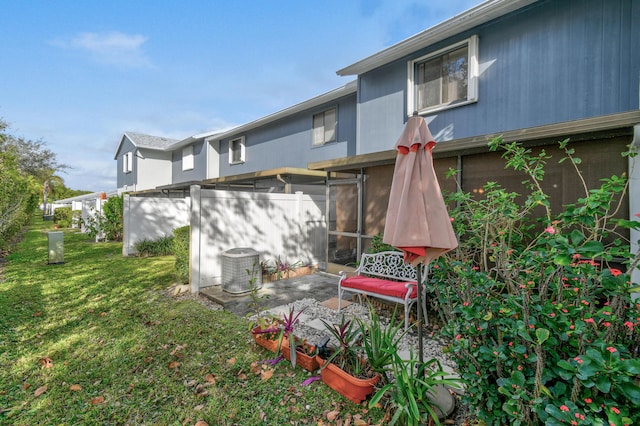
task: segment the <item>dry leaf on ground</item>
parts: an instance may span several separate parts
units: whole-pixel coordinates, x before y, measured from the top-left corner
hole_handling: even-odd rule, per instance
[[[271,369],[267,369],[269,370],[263,370],[261,374],[261,378],[263,381],[268,380],[272,378],[274,371]]]
[[[216,383],[216,379],[214,375],[212,374],[207,374],[204,379],[205,381],[209,383],[214,384]]]
[[[48,387],[49,386],[45,385],[40,387],[35,390],[34,395],[35,397],[39,397],[40,396],[47,391]]]
[[[39,359],[39,364],[44,368],[52,368],[53,366],[53,361],[48,357],[43,357]]]
[[[177,361],[173,361],[168,364],[168,368],[173,369],[177,368],[180,364],[181,363]]]
[[[90,401],[91,404],[96,405],[104,403],[105,400],[103,396],[99,396],[92,398]]]
[[[74,391],[78,391],[82,390],[82,386],[78,384],[74,384],[69,387],[69,390]]]
[[[339,415],[339,411],[338,410],[335,410],[328,412],[326,416],[328,421],[335,421]]]

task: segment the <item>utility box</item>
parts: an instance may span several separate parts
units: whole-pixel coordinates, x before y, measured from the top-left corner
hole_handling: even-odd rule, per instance
[[[258,289],[262,287],[262,271],[259,258],[259,253],[251,248],[233,248],[222,253],[222,289],[227,292],[239,294],[250,292],[254,288]]]
[[[63,232],[59,231],[54,232],[48,232],[48,264],[60,264],[64,263],[64,245]]]

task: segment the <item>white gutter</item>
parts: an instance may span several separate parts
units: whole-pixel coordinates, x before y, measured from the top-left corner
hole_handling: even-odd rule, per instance
[[[341,76],[358,75],[399,59],[426,47],[507,14],[534,3],[539,0],[488,0],[437,25],[408,38],[394,45],[335,72]]]

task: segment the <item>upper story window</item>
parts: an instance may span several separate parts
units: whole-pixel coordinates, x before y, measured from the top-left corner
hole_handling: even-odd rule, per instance
[[[313,146],[319,146],[336,140],[336,109],[332,108],[323,112],[313,115]]]
[[[132,172],[133,168],[133,152],[128,152],[123,155],[123,173],[128,173]]]
[[[245,162],[245,140],[244,136],[239,138],[233,139],[229,142],[229,164],[239,164]]]
[[[477,60],[478,52],[478,37],[474,35],[466,40],[417,59],[408,62],[409,79],[408,96],[409,103],[408,107],[409,115],[415,111],[422,112],[427,112],[444,109],[477,101],[478,69]]]
[[[182,150],[182,169],[183,171],[190,170],[194,169],[194,150],[192,145],[190,146],[184,147]]]

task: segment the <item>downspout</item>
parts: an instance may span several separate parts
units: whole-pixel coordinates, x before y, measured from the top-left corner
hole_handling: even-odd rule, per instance
[[[635,217],[635,214],[640,213],[640,169],[635,162],[636,159],[629,157],[628,160],[629,182],[629,217],[632,221]],[[630,233],[630,250],[632,254],[638,253],[640,249],[638,242],[640,239],[640,231],[631,228]],[[634,125],[633,137],[630,148],[640,150],[640,124]],[[631,272],[631,280],[634,286],[640,282],[640,272],[637,268]],[[632,299],[636,300],[640,299],[640,293],[636,292],[632,294]]]

